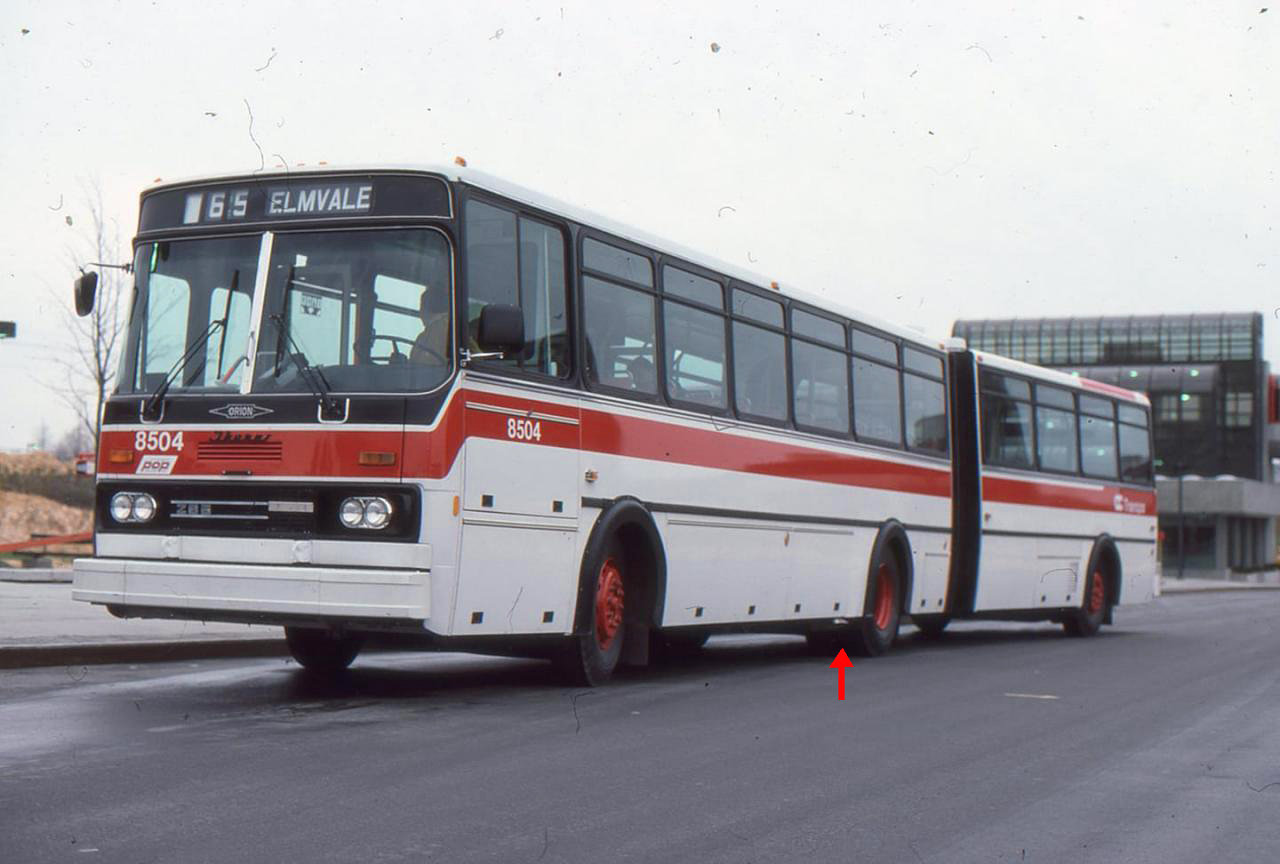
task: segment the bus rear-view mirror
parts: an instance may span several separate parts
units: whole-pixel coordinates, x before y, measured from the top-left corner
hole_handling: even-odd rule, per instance
[[[75,310],[78,316],[83,317],[89,315],[93,310],[98,282],[98,273],[90,271],[84,273],[76,279],[74,284]]]
[[[498,304],[488,304],[481,311],[477,341],[482,351],[514,351],[522,349],[524,344],[523,317],[521,309],[517,306]]]

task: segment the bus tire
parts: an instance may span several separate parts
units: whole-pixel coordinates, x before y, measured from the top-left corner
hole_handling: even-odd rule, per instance
[[[363,638],[349,634],[340,636],[323,629],[285,626],[286,642],[290,653],[296,662],[307,672],[324,676],[335,676],[347,669],[357,656],[363,645]]]
[[[1083,600],[1080,608],[1070,611],[1062,622],[1064,631],[1067,636],[1081,638],[1092,636],[1098,632],[1108,611],[1106,584],[1106,574],[1100,564],[1095,564],[1089,575]]]
[[[610,539],[599,553],[593,555],[585,574],[595,574],[588,579],[589,602],[586,625],[583,632],[572,634],[556,663],[565,677],[576,686],[600,686],[607,682],[616,668],[622,655],[625,628],[626,594],[624,586],[628,561],[616,537]]]
[[[941,638],[943,632],[950,622],[950,618],[945,615],[936,614],[932,615],[913,615],[911,621],[923,638],[934,640]]]
[[[885,544],[878,553],[870,571],[867,599],[868,614],[863,618],[861,625],[851,629],[849,642],[851,651],[865,657],[881,656],[891,647],[897,636],[900,624],[901,613],[902,578],[899,560],[891,545]]]

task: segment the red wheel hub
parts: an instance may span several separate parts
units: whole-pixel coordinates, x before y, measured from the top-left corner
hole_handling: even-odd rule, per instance
[[[887,564],[881,563],[877,571],[876,584],[876,593],[874,609],[874,625],[879,630],[887,630],[890,624],[893,610],[894,596],[894,582],[890,568]]]
[[[1102,611],[1105,601],[1105,589],[1103,573],[1099,571],[1094,573],[1091,582],[1090,594],[1088,600],[1088,615],[1095,615]]]
[[[595,635],[597,643],[602,650],[608,650],[622,627],[624,606],[624,591],[621,571],[613,559],[607,559],[602,566],[597,580],[595,608]]]

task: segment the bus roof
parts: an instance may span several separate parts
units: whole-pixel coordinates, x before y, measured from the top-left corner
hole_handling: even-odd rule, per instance
[[[975,350],[974,354],[979,365],[1026,376],[1052,383],[1109,396],[1150,407],[1150,402],[1145,394],[1057,370],[1026,363],[988,352]]]
[[[796,289],[744,267],[720,260],[675,242],[582,207],[555,198],[489,173],[455,164],[386,164],[321,165],[291,168],[271,168],[250,172],[217,173],[171,181],[159,181],[144,189],[143,195],[162,189],[235,179],[258,180],[274,177],[312,176],[326,174],[400,172],[435,174],[476,188],[494,193],[616,236],[764,290],[775,284],[779,295],[872,327],[913,343],[944,351],[952,341],[946,337],[933,337],[862,312],[848,305]]]

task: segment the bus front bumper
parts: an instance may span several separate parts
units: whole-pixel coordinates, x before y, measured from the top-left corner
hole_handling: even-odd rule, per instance
[[[430,572],[418,569],[360,568],[247,564],[115,558],[87,558],[74,561],[73,600],[124,607],[144,607],[175,612],[177,617],[260,616],[315,616],[338,619],[356,618],[422,622],[430,617]],[[214,614],[199,616],[200,610]]]

